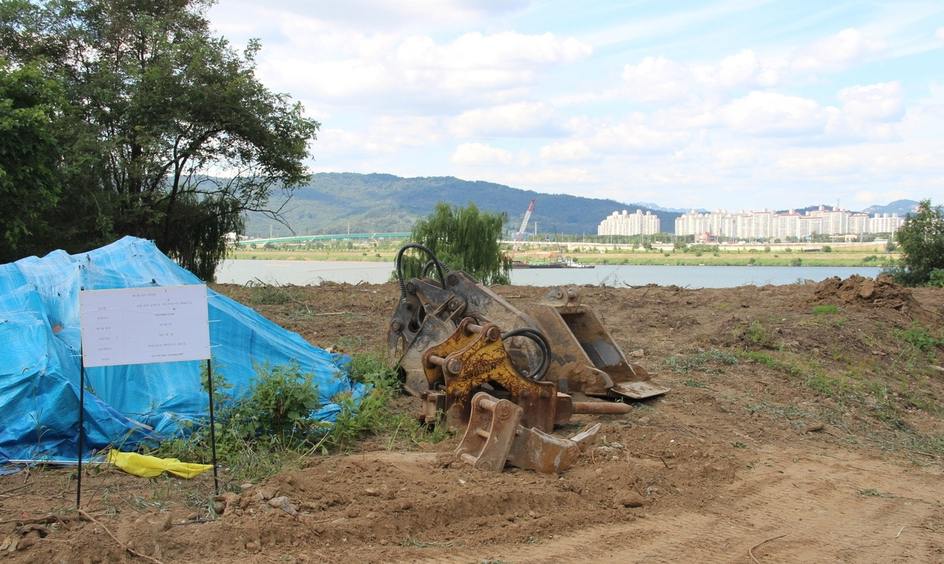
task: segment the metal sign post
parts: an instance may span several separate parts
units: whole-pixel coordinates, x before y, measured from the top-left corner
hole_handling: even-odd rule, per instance
[[[207,365],[208,390],[209,400],[209,417],[211,448],[211,453],[213,470],[215,494],[219,496],[219,488],[217,462],[215,434],[214,405],[214,398],[212,372],[212,364],[211,359],[207,358]]]
[[[215,491],[219,494],[216,454],[207,290],[205,284],[88,291],[80,291],[81,361],[79,401],[80,405],[77,460],[78,472],[76,504],[79,508],[81,500],[82,458],[84,447],[84,393],[86,368],[185,361],[203,360],[207,362],[211,440]]]
[[[80,508],[81,498],[82,464],[84,434],[84,391],[85,385],[84,381],[85,371],[84,360],[81,356],[81,348],[80,351],[80,388],[79,397],[80,399],[77,450],[77,480],[76,503],[76,508]]]

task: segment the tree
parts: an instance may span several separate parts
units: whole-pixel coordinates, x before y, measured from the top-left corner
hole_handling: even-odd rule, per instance
[[[940,277],[935,271],[944,271],[944,208],[940,206],[932,206],[930,200],[922,200],[915,213],[909,214],[904,224],[897,233],[895,237],[901,249],[902,255],[900,266],[894,273],[900,281],[910,285],[925,285],[932,279],[932,275]]]
[[[510,284],[510,261],[501,251],[499,243],[506,218],[505,214],[482,212],[472,203],[462,209],[440,202],[428,217],[417,222],[412,231],[411,240],[425,246],[434,252],[440,261],[450,268],[464,271],[485,284]],[[406,277],[417,276],[424,263],[415,260],[403,263]]]
[[[29,249],[34,239],[45,235],[48,226],[47,215],[56,205],[61,189],[60,155],[54,125],[55,117],[62,112],[63,103],[57,83],[44,79],[41,72],[33,67],[12,68],[6,61],[0,61],[0,263],[13,260]]]
[[[4,1],[0,34],[0,54],[17,64],[35,64],[63,83],[71,109],[61,122],[69,137],[63,141],[67,191],[63,195],[57,220],[63,225],[67,241],[50,241],[51,245],[91,247],[127,233],[153,239],[163,251],[203,278],[210,279],[225,250],[224,234],[242,229],[242,212],[251,211],[275,212],[266,209],[269,196],[275,189],[291,190],[309,180],[303,161],[320,124],[304,116],[303,107],[285,95],[270,92],[255,78],[255,57],[261,45],[252,40],[243,53],[237,53],[225,39],[211,35],[205,13],[210,0],[52,0],[40,5],[22,0]]]

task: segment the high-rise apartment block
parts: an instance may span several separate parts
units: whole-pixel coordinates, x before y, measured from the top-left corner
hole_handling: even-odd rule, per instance
[[[615,211],[598,225],[598,235],[619,235],[623,236],[640,235],[648,235],[655,234],[660,232],[660,218],[648,211],[644,213],[638,209],[633,213],[629,213],[626,209],[621,212]]]
[[[817,235],[839,235],[890,234],[896,232],[904,223],[905,219],[895,214],[877,214],[871,217],[866,214],[844,210],[826,210],[821,205],[820,209],[800,214],[796,212],[777,213],[768,211],[730,213],[723,210],[707,213],[691,211],[677,218],[675,224],[675,235],[688,235],[720,237],[750,240],[767,239],[807,238]]]

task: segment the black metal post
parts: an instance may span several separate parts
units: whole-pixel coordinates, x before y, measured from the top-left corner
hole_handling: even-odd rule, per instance
[[[77,480],[76,503],[76,508],[79,509],[81,500],[82,468],[82,461],[84,441],[84,379],[85,374],[84,359],[81,355],[81,348],[80,351],[80,392],[79,396],[80,402],[79,409],[77,463]]]
[[[207,359],[207,373],[208,381],[210,432],[211,446],[211,451],[213,470],[215,493],[219,496],[219,490],[215,433],[214,404],[214,399],[212,373],[212,366],[211,359]]]

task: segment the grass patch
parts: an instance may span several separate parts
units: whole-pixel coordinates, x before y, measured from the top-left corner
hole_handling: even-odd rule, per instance
[[[347,391],[331,399],[341,407],[334,424],[312,420],[309,414],[320,406],[311,375],[302,373],[297,365],[259,367],[251,389],[243,399],[234,402],[228,394],[226,381],[218,374],[214,379],[217,397],[216,438],[218,461],[233,482],[257,481],[296,465],[305,457],[350,449],[367,436],[390,434],[388,448],[405,443],[438,442],[449,435],[443,427],[428,428],[409,415],[396,411],[391,401],[400,394],[400,384],[395,371],[388,367],[378,355],[358,354],[353,356],[351,364],[351,379],[366,385],[366,392],[358,401]],[[165,441],[148,453],[162,457],[172,457],[192,462],[210,462],[209,425],[190,426],[188,436]]]
[[[821,305],[817,305],[812,308],[812,313],[815,315],[830,315],[835,314],[839,312],[838,306],[831,304],[825,304]]]
[[[932,352],[935,348],[944,346],[944,338],[939,338],[932,335],[928,329],[917,323],[913,323],[908,329],[896,331],[896,336],[901,340],[909,344],[924,353]]]
[[[753,320],[747,327],[743,327],[737,336],[741,341],[750,346],[755,348],[774,349],[778,348],[773,336],[764,324],[758,320]]]
[[[684,374],[693,371],[700,371],[710,373],[721,373],[723,366],[737,364],[738,360],[736,355],[723,351],[715,349],[710,349],[703,351],[698,351],[694,353],[685,355],[673,355],[665,360],[666,366],[677,373]],[[693,385],[690,387],[704,387],[704,384],[700,385]]]

